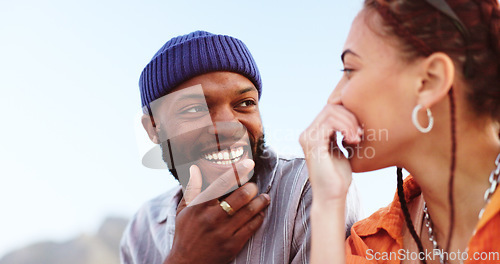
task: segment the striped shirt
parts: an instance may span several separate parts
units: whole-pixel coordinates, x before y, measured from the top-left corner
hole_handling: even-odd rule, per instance
[[[306,164],[304,158],[290,158],[280,157],[269,148],[264,151],[263,167],[259,174],[254,176],[260,193],[268,193],[271,198],[263,223],[259,230],[253,235],[233,261],[234,264],[253,263],[263,263],[267,264],[280,263],[288,263],[299,264],[308,263],[310,250],[310,240],[311,230],[309,225],[310,207],[312,200],[312,192],[308,177]],[[120,249],[121,264],[162,264],[172,247],[175,229],[175,221],[177,205],[182,197],[181,187],[178,186],[168,192],[146,203],[133,218],[126,229],[122,238]],[[348,196],[346,219],[347,231],[359,217],[359,202],[354,186],[352,186]]]

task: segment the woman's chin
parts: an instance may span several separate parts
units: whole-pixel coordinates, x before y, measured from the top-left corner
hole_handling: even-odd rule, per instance
[[[375,170],[380,169],[373,157],[366,157],[354,155],[349,159],[351,166],[352,172],[359,173],[371,171]]]

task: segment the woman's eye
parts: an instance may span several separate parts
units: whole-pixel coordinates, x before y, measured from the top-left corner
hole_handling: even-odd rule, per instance
[[[354,71],[354,69],[348,68],[344,68],[340,71],[344,72],[344,75],[348,78],[350,78],[352,74]]]

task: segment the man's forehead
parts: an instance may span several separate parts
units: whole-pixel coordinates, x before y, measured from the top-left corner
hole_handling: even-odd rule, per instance
[[[203,90],[201,84],[197,84],[199,85],[195,85],[177,90],[175,90],[161,97],[150,103],[150,106],[153,111],[157,109],[163,105],[170,105],[174,102],[189,99],[201,99],[205,100]]]
[[[209,89],[216,92],[220,89],[229,90],[237,90],[255,85],[248,77],[238,73],[227,71],[216,71],[214,72],[210,72],[195,76],[178,85],[173,91],[177,91],[183,89],[187,87],[191,87],[198,84],[202,84],[203,88],[206,93]]]
[[[205,95],[203,88],[201,84],[197,84],[191,86],[179,88],[174,90],[170,93],[165,96],[167,98],[171,98],[168,100],[174,100],[195,99],[204,99]]]
[[[249,92],[253,92],[258,93],[258,91],[256,87],[252,85],[247,85],[239,87],[235,87],[232,91],[225,91],[211,90],[205,89],[201,84],[197,84],[192,86],[179,88],[170,93],[165,96],[170,102],[186,100],[187,99],[216,99],[220,95],[224,95],[230,92],[234,93],[234,95],[239,95],[244,94]]]

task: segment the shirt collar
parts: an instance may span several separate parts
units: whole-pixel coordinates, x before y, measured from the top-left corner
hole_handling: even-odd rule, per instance
[[[260,168],[255,173],[254,177],[256,177],[256,182],[260,193],[269,193],[277,171],[278,161],[279,156],[271,147],[265,146],[263,150],[262,155],[260,158],[261,164]]]
[[[480,219],[476,228],[476,232],[477,231],[486,225],[486,223],[492,219],[496,214],[500,213],[500,187],[497,187],[497,189],[494,193],[490,200],[490,201],[486,206],[485,210],[481,219]]]
[[[375,234],[381,230],[384,230],[402,247],[402,228],[404,228],[404,217],[399,200],[398,195],[396,194],[393,201],[389,207],[382,208],[376,212],[370,217],[360,222],[359,226],[356,223],[356,231],[360,237],[369,236]],[[488,222],[492,220],[494,216],[500,213],[500,191],[497,190],[492,196],[490,201],[486,207],[483,216],[479,221],[475,230],[478,231],[485,226]],[[405,198],[408,203],[419,195],[421,194],[421,189],[411,175],[404,180],[404,188]]]
[[[157,223],[163,223],[169,217],[176,216],[177,207],[182,197],[182,189],[180,185],[179,185],[174,188],[153,201],[152,203],[153,215],[155,206],[156,207],[161,209],[157,211],[157,214],[153,216]]]
[[[364,223],[356,226],[356,231],[360,237],[373,235],[382,230],[385,230],[401,247],[403,243],[402,230],[404,226],[404,214],[403,214],[397,193],[396,194],[392,203],[387,207],[381,209],[376,212],[370,217],[365,220],[369,222],[360,221]],[[416,197],[418,197],[421,193],[420,187],[416,182],[411,175],[405,179],[403,184],[406,203],[408,203]]]

